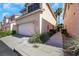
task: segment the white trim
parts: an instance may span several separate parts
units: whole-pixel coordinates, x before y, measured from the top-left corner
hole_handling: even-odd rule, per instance
[[[40,18],[39,22],[40,20],[40,26],[39,24],[40,28],[40,35],[42,32],[42,18],[40,13]]]

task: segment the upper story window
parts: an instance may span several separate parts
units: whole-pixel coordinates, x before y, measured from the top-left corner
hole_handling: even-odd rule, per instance
[[[72,5],[74,3],[69,3]]]
[[[11,21],[13,21],[13,18],[11,18]]]
[[[31,12],[36,10],[40,8],[40,4],[39,3],[35,3],[29,6],[28,7],[28,12]]]

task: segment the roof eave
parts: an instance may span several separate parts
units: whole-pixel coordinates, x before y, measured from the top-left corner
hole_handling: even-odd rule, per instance
[[[54,18],[56,19],[56,17],[54,12],[51,8],[49,3],[46,3],[46,4],[49,8],[49,9],[51,12]]]

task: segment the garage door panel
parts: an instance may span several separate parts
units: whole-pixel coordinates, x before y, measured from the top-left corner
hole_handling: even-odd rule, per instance
[[[29,35],[30,36],[35,33],[34,28],[34,24],[33,23],[29,23],[27,24],[23,24],[19,25],[19,29],[17,30],[19,30],[19,34],[25,35]]]

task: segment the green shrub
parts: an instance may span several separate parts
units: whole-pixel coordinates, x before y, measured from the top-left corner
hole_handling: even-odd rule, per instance
[[[59,30],[64,28],[64,25],[62,24],[58,24],[56,28],[57,31],[61,31]]]
[[[77,38],[72,38],[70,42],[71,42],[71,44],[75,46],[76,50],[75,48],[74,54],[75,56],[79,56],[79,40],[78,42]]]
[[[55,29],[51,29],[51,31],[50,29],[48,33],[47,31],[48,36],[50,37],[58,31]]]
[[[70,39],[66,41],[68,42],[64,43],[64,49],[70,49],[70,51],[74,50],[73,51],[72,54],[75,56],[79,55],[79,40],[78,42],[77,38],[73,37],[72,38],[68,38]],[[70,48],[70,47],[71,47],[72,48]],[[75,49],[73,49],[73,48],[74,48]]]
[[[75,53],[75,56],[79,56],[79,47],[76,51],[75,49],[74,55]]]
[[[33,34],[33,35],[29,40],[30,43],[45,43],[51,36],[57,32],[56,29],[52,29],[48,32],[47,32],[40,34],[37,33]]]
[[[40,41],[41,39],[42,43],[44,43],[50,38],[48,33],[42,33],[40,36]]]
[[[3,37],[16,34],[16,31],[12,31],[8,30],[9,31],[0,31],[0,37]]]
[[[17,32],[13,30],[12,33],[12,35],[15,35],[16,33]]]
[[[70,36],[66,29],[63,29],[61,30],[62,34],[63,34],[67,37],[71,37]]]
[[[7,36],[12,34],[12,31],[6,31],[5,34],[6,32]]]
[[[31,43],[44,43],[49,39],[49,35],[46,33],[44,33],[40,34],[37,33],[33,34],[33,35],[28,41]]]
[[[2,37],[6,36],[5,32],[0,31],[0,37]]]
[[[12,35],[12,31],[0,31],[0,37],[4,37],[7,36]]]
[[[28,41],[31,43],[42,43],[40,39],[40,34],[36,33],[34,34],[33,35]]]

